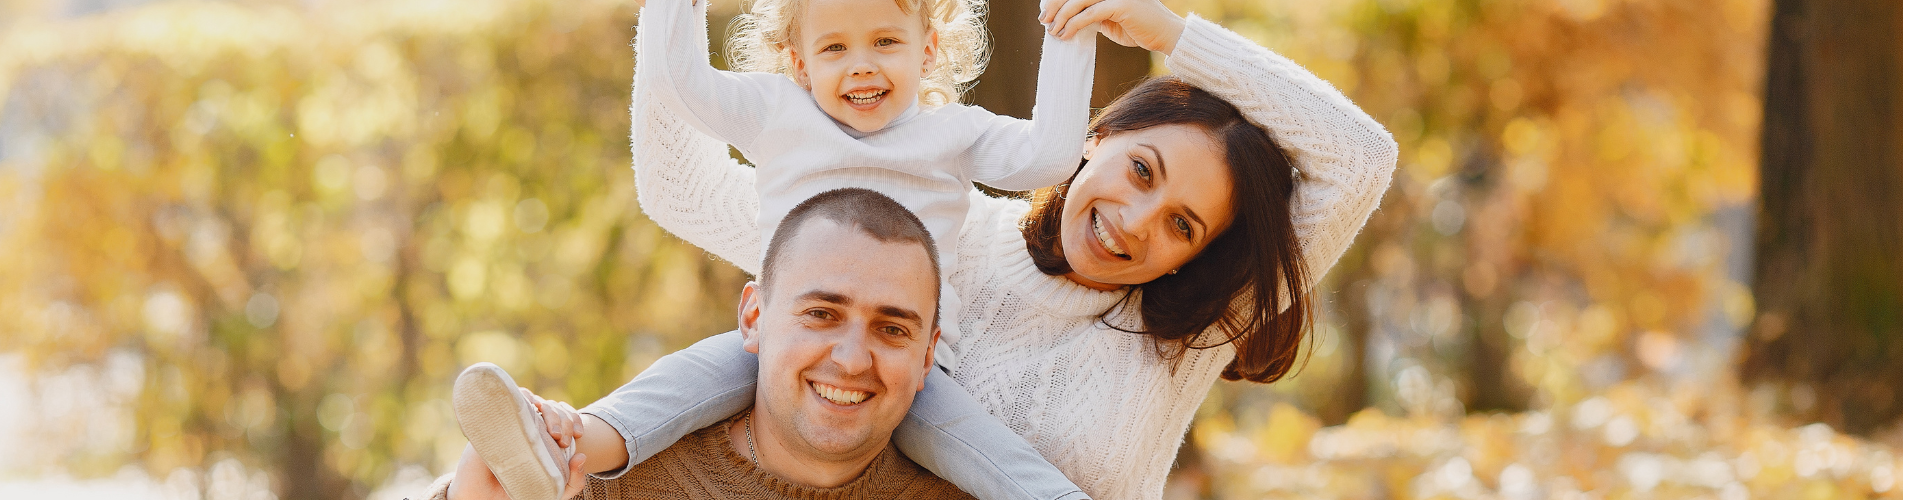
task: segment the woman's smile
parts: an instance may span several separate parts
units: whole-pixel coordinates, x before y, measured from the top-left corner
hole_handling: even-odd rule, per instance
[[[1131,255],[1126,251],[1123,243],[1107,229],[1109,225],[1105,223],[1097,209],[1093,209],[1090,218],[1090,232],[1100,246],[1113,256],[1123,260],[1132,260]]]

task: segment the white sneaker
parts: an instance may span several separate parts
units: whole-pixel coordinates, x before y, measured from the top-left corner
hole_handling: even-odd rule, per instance
[[[573,448],[560,448],[546,430],[543,420],[507,373],[493,363],[481,362],[468,367],[456,379],[452,398],[456,418],[463,432],[512,500],[559,500],[565,492],[566,468],[573,453]]]

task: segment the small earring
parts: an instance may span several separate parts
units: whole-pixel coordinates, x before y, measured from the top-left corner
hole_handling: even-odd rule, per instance
[[[1173,275],[1179,273],[1179,268],[1178,270],[1177,268],[1172,270],[1167,273],[1169,275]]]

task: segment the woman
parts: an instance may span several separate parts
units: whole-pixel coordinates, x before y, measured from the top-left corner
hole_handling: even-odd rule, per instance
[[[1283,57],[1198,17],[1180,18],[1154,0],[1051,0],[1041,18],[1066,36],[1094,26],[1117,42],[1163,53],[1174,78],[1148,81],[1108,107],[1092,127],[1085,164],[1069,183],[1035,192],[1030,200],[993,199],[978,193],[962,234],[954,283],[959,298],[958,331],[944,332],[958,356],[951,375],[980,403],[1094,498],[1158,498],[1182,437],[1214,377],[1270,383],[1291,371],[1309,321],[1308,292],[1351,242],[1388,187],[1398,148],[1383,127],[1325,82]],[[638,194],[644,211],[660,226],[753,274],[760,270],[753,169],[730,158],[725,145],[698,134],[637,93],[633,150]]]

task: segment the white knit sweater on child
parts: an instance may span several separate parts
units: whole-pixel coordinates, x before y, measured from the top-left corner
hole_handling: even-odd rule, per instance
[[[965,389],[1095,499],[1159,498],[1181,441],[1209,387],[1233,358],[1232,346],[1190,351],[1171,362],[1158,355],[1150,338],[1105,327],[1100,316],[1123,297],[1125,292],[1100,292],[1036,270],[1018,227],[1029,206],[1025,200],[995,199],[976,192],[956,247],[956,264],[949,277],[958,294],[957,329],[944,333],[958,357],[950,372]],[[1350,244],[1388,188],[1398,149],[1388,132],[1333,87],[1284,57],[1196,16],[1189,16],[1185,31],[1166,63],[1176,77],[1222,97],[1267,131],[1294,158],[1297,183],[1292,209],[1311,282],[1318,282]],[[633,124],[636,185],[641,206],[656,224],[751,273],[758,273],[761,235],[754,169],[731,159],[724,144],[694,131],[636,85]],[[1136,304],[1125,304],[1106,318],[1119,327],[1137,330],[1141,326]]]
[[[755,184],[761,205],[756,222],[765,248],[782,218],[802,201],[830,189],[852,187],[872,189],[889,196],[919,217],[935,240],[942,272],[948,277],[956,269],[955,252],[975,181],[1005,190],[1029,190],[1065,181],[1079,164],[1091,96],[1096,35],[1090,30],[1071,42],[1045,36],[1032,121],[998,115],[977,106],[949,104],[923,109],[915,104],[879,130],[863,133],[828,117],[808,91],[786,76],[768,73],[722,72],[709,65],[706,39],[705,2],[654,2],[641,13],[636,85],[647,87],[654,100],[701,132],[731,144],[759,168]],[[942,279],[942,328],[952,330],[956,293],[949,280]],[[935,351],[943,367],[953,364],[951,343],[943,340]],[[888,98],[918,100],[917,95],[899,94]]]

